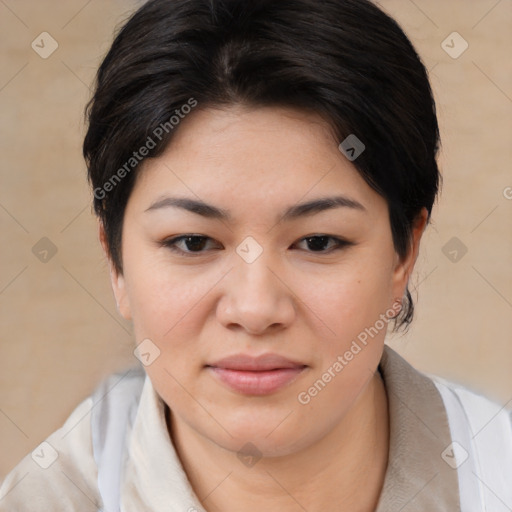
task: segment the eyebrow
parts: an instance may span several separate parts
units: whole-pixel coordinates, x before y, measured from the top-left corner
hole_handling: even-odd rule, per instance
[[[301,217],[313,215],[328,210],[341,207],[359,210],[363,212],[367,211],[365,207],[359,202],[345,196],[339,195],[337,196],[323,197],[288,207],[280,217],[279,222],[286,221],[290,221]],[[232,216],[229,211],[195,199],[182,197],[170,197],[166,196],[158,200],[145,210],[147,212],[171,207],[180,208],[199,215],[203,217],[217,220],[232,221]]]

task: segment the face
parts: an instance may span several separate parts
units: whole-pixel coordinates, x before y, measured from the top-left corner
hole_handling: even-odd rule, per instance
[[[394,251],[386,201],[369,187],[338,148],[325,123],[313,115],[280,108],[245,109],[232,107],[226,110],[198,110],[183,120],[166,152],[156,159],[146,160],[126,207],[122,236],[123,275],[112,272],[113,286],[121,315],[132,320],[137,344],[148,339],[151,364],[145,368],[157,392],[170,407],[174,419],[204,438],[235,452],[250,441],[264,454],[287,454],[310,445],[327,435],[342,420],[372,377],[381,357],[388,318],[396,313],[396,299],[402,297],[415,259],[424,222],[415,229],[412,252],[402,260]],[[306,207],[300,205],[328,198],[338,198]],[[200,208],[190,201],[208,203]]]

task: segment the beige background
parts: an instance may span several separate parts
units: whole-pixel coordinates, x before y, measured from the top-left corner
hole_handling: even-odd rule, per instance
[[[1,65],[0,70],[0,166],[1,170],[0,221],[2,240],[0,247],[0,480],[23,455],[34,449],[50,433],[60,426],[75,406],[88,395],[102,376],[135,363],[130,327],[117,314],[90,207],[91,195],[87,187],[81,149],[84,127],[82,113],[97,65],[111,42],[113,30],[139,2],[115,0],[0,0]],[[424,241],[413,284],[419,296],[416,319],[407,336],[390,338],[388,343],[420,370],[438,374],[481,392],[510,408],[512,403],[512,198],[511,150],[512,74],[509,57],[512,40],[512,2],[508,0],[382,0],[379,4],[400,22],[429,68],[437,100],[443,143],[440,162],[444,177],[443,193]],[[40,57],[30,45],[45,30],[58,42],[58,48],[47,60]],[[461,56],[453,60],[440,45],[455,30],[470,44]],[[33,254],[32,247],[45,236],[57,247],[57,253],[44,264]],[[469,251],[455,263],[441,250],[455,236]]]

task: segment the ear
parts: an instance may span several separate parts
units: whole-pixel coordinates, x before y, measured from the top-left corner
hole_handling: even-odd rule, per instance
[[[423,208],[416,218],[413,224],[410,242],[408,252],[405,257],[401,258],[397,255],[397,262],[393,274],[393,297],[394,299],[403,297],[419,253],[420,241],[428,221],[428,212],[426,208]]]
[[[127,320],[131,320],[131,313],[127,291],[124,277],[122,272],[118,272],[113,264],[108,247],[106,234],[103,223],[100,219],[98,226],[98,235],[104,254],[109,266],[111,284],[119,313]]]

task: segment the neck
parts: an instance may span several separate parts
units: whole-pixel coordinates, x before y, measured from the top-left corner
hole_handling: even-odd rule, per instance
[[[233,453],[209,441],[171,414],[167,417],[170,435],[192,487],[208,512],[233,512],[241,510],[255,512],[264,509],[278,509],[283,512],[316,512],[333,509],[346,509],[361,512],[374,512],[379,499],[387,466],[389,445],[389,427],[387,397],[381,375],[377,371],[341,422],[319,441],[303,450],[286,456],[262,458],[253,467],[245,468]]]

